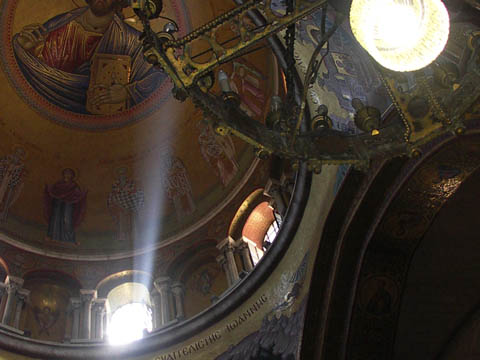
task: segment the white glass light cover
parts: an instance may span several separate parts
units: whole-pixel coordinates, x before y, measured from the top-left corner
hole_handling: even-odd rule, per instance
[[[354,35],[359,42],[379,64],[387,68],[396,71],[412,71],[420,69],[430,64],[443,50],[448,39],[450,25],[448,11],[441,0],[353,0],[350,12],[350,23]]]

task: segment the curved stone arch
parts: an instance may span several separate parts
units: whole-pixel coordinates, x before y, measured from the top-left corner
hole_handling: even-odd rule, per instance
[[[9,267],[6,261],[1,257],[0,258],[0,281],[5,281],[6,275],[7,277],[10,273]]]
[[[362,263],[351,322],[347,354],[351,359],[360,358],[367,353],[388,358],[392,355],[402,296],[412,258],[418,246],[439,210],[469,176],[480,167],[480,137],[471,137],[452,142],[429,157],[423,163],[407,181],[388,207],[387,211],[383,215],[371,237]],[[373,298],[366,300],[366,291],[379,291],[381,285],[385,296],[391,298],[391,304],[383,309],[375,309]],[[376,329],[366,335],[362,330],[375,317]],[[376,280],[377,290],[370,289]],[[382,342],[382,346],[378,346],[378,341]]]
[[[248,217],[255,208],[259,204],[264,201],[268,201],[268,198],[263,194],[264,188],[258,188],[248,195],[239,207],[230,223],[228,231],[228,236],[229,236],[236,240],[242,236],[242,231]]]
[[[188,280],[189,276],[192,271],[200,266],[204,265],[213,264],[217,264],[215,257],[211,254],[206,254],[204,253],[194,259],[184,269],[179,276],[178,279],[181,283],[186,283]]]
[[[176,257],[174,261],[169,265],[163,274],[156,274],[156,276],[166,276],[170,277],[173,281],[182,281],[186,268],[191,266],[192,263],[198,263],[198,259],[205,257],[205,253],[213,258],[218,254],[218,249],[216,248],[217,242],[212,239],[206,239],[198,242],[194,245],[186,249],[180,254]]]
[[[429,144],[422,149],[425,156],[418,159],[399,158],[375,163],[367,174],[354,170],[350,171],[336,199],[328,217],[321,239],[311,286],[312,290],[309,296],[304,337],[312,340],[302,345],[302,355],[306,358],[320,357],[344,359],[382,359],[391,357],[399,308],[406,275],[411,258],[423,235],[437,212],[459,187],[480,165],[480,137],[478,131],[479,121],[470,123],[469,135],[458,138],[448,135]],[[392,298],[390,310],[379,316],[366,309],[365,292],[374,283],[383,285]],[[402,208],[411,210],[410,218],[420,215],[414,230],[405,229],[388,219],[403,218],[399,216]],[[430,170],[443,163],[453,168],[461,168],[461,171],[436,171],[428,178],[429,171],[425,170],[430,166]]]
[[[211,305],[212,298],[216,299],[224,293],[228,287],[226,277],[221,266],[217,261],[217,257],[220,253],[217,247],[217,241],[210,239],[205,239],[188,248],[176,258],[174,262],[167,268],[163,275],[168,279],[172,287],[181,287],[183,294],[183,311],[185,318],[189,318],[195,315]],[[221,292],[218,291],[218,281],[222,282],[224,280],[225,284],[221,286]]]
[[[153,277],[148,273],[143,271],[135,270],[126,270],[108,276],[99,282],[96,287],[97,293],[97,298],[107,298],[110,291],[119,286],[125,283],[139,283],[145,285],[148,290],[151,291],[153,286]]]
[[[46,268],[38,268],[40,269],[35,269],[27,272],[23,274],[23,278],[25,282],[36,278],[45,278],[50,280],[54,282],[58,281],[59,282],[63,282],[70,285],[74,288],[80,289],[82,288],[82,284],[77,278],[70,274],[59,270]]]

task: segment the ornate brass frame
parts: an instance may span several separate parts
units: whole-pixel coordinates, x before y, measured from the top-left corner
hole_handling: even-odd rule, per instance
[[[172,34],[166,31],[155,34],[149,26],[148,1],[134,1],[133,5],[142,20],[144,27],[144,54],[149,62],[163,69],[174,83],[174,96],[182,101],[189,97],[201,108],[219,135],[234,134],[255,147],[260,158],[265,158],[272,154],[293,160],[295,164],[306,162],[310,171],[320,172],[322,164],[350,164],[366,169],[372,159],[378,157],[389,158],[402,155],[420,156],[419,147],[446,133],[463,134],[466,120],[475,112],[473,108],[480,95],[480,61],[479,33],[472,33],[467,40],[468,59],[465,74],[450,84],[448,76],[444,77],[443,88],[434,82],[434,77],[427,77],[420,71],[415,74],[416,88],[412,91],[402,91],[402,75],[377,66],[392,101],[397,117],[390,115],[390,122],[378,120],[378,128],[367,131],[360,124],[367,122],[372,123],[371,115],[376,111],[358,111],[355,122],[365,132],[351,136],[324,126],[310,131],[300,130],[306,103],[306,94],[308,86],[316,75],[317,60],[321,46],[314,52],[308,68],[304,83],[303,97],[299,104],[296,127],[284,131],[275,130],[249,117],[240,109],[233,93],[225,93],[223,97],[215,95],[210,92],[214,79],[212,71],[222,64],[242,55],[252,45],[275,34],[309,14],[327,5],[327,0],[295,0],[293,10],[284,15],[276,13],[271,8],[272,0],[250,0],[220,16],[180,39],[175,39]],[[212,57],[204,63],[197,63],[190,52],[192,42],[199,39],[206,41],[212,49]],[[216,40],[216,33],[226,22],[235,28],[239,42],[228,48]],[[254,13],[263,17],[262,24],[254,28],[244,19]],[[413,114],[411,108],[415,106],[421,96],[420,106],[427,110]],[[319,44],[324,44],[335,29],[330,29]],[[435,71],[442,73],[441,67],[436,67]],[[363,114],[367,114],[368,119],[362,119]],[[289,117],[290,113],[281,116]]]

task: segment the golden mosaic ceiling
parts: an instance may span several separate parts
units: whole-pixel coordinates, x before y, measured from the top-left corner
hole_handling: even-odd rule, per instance
[[[219,139],[203,120],[203,115],[188,101],[181,103],[172,98],[170,82],[162,72],[146,63],[142,55],[138,20],[130,8],[119,9],[106,23],[105,16],[114,0],[91,0],[89,6],[82,0],[0,0],[0,95],[0,238],[16,246],[57,256],[89,254],[105,255],[130,253],[134,250],[144,250],[180,239],[222,209],[245,182],[254,162],[254,153],[244,143],[228,136]],[[272,70],[273,56],[266,50],[261,50],[224,66],[231,83],[241,96],[243,109],[259,119],[263,118],[268,99],[275,90],[277,72]],[[178,23],[180,36],[232,7],[231,1],[166,0],[163,13]],[[157,19],[153,25],[161,29],[166,21]]]

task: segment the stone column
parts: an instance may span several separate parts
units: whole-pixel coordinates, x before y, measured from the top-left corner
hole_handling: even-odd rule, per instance
[[[97,290],[92,290],[80,289],[80,295],[82,306],[82,319],[80,335],[80,339],[91,339],[91,331],[92,305],[95,299],[97,294]]]
[[[21,328],[20,327],[20,322],[22,311],[26,302],[27,302],[30,294],[30,291],[26,289],[19,289],[17,293],[17,302],[15,315],[14,324],[13,326],[17,329]]]
[[[160,302],[161,324],[159,325],[164,325],[168,323],[171,319],[170,312],[170,301],[169,297],[170,293],[170,277],[161,277],[154,280],[154,285],[159,294]]]
[[[248,244],[244,241],[243,236],[242,238],[238,240],[235,244],[238,251],[241,257],[244,268],[245,271],[248,272],[252,271],[254,267],[252,261]]]
[[[6,282],[0,282],[0,307],[5,305],[6,304],[7,296],[8,296],[7,291],[7,287]],[[0,320],[2,320],[3,314],[0,313]]]
[[[272,199],[274,203],[274,207],[277,212],[283,216],[286,212],[287,208],[287,205],[282,194],[282,188],[284,185],[286,179],[282,177],[282,180],[269,179],[265,187],[264,194]]]
[[[107,316],[107,311],[108,313],[107,307],[104,312],[102,318],[103,334],[104,334],[103,338],[105,339],[108,332],[107,323],[108,325]]]
[[[75,340],[79,339],[80,329],[80,319],[81,299],[79,298],[70,298],[70,309],[72,316],[71,340]]]
[[[65,321],[64,334],[63,341],[64,343],[71,342],[72,337],[73,325],[72,306],[70,300],[65,310]],[[68,325],[68,321],[70,321],[70,327],[66,325]]]
[[[1,282],[0,283],[0,305],[2,301],[4,296],[6,295],[6,284]]]
[[[175,314],[176,319],[181,320],[185,319],[184,306],[184,301],[185,289],[183,284],[182,283],[177,281],[172,284],[171,289],[174,298],[176,314]]]
[[[233,282],[230,274],[228,270],[226,258],[223,254],[216,256],[216,261],[219,263],[223,270],[226,276],[228,285],[229,287],[233,285]]]
[[[6,285],[7,298],[2,319],[2,324],[10,325],[14,314],[15,308],[17,301],[17,294],[18,290],[22,287],[23,283],[23,279],[17,277],[11,276],[7,276]]]
[[[154,289],[152,289],[151,297],[152,301],[152,321],[153,329],[156,329],[160,327],[162,323],[161,318],[161,305],[160,294],[155,287]]]
[[[92,338],[99,340],[103,339],[105,334],[104,323],[104,317],[106,313],[106,303],[107,299],[103,298],[99,299],[95,299],[93,305],[93,309],[92,313],[93,317],[92,322]]]
[[[234,252],[234,248],[235,242],[231,237],[228,237],[225,239],[216,246],[222,252],[225,257],[226,261],[227,277],[230,279],[229,284],[231,286],[235,284],[240,279],[239,274],[235,260]]]

